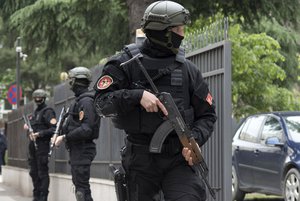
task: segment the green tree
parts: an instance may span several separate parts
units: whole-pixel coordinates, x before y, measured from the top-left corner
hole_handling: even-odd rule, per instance
[[[69,51],[76,51],[80,52],[82,56],[96,54],[100,57],[109,54],[122,46],[124,41],[128,35],[128,29],[123,26],[127,24],[126,13],[124,6],[119,0],[105,1],[62,0],[41,0],[17,10],[9,18],[10,29],[15,29],[19,31],[23,38],[28,51],[31,52],[37,47],[45,47],[44,51],[44,55],[50,56],[59,56],[62,52]]]
[[[299,85],[299,81],[297,77],[300,73],[300,69],[298,67],[298,54],[300,51],[300,39],[299,32],[292,26],[288,24],[284,26],[279,23],[273,18],[270,19],[263,17],[260,22],[261,23],[256,23],[251,26],[243,24],[244,29],[249,33],[259,33],[264,32],[268,35],[273,37],[277,41],[278,41],[281,47],[280,52],[285,58],[285,61],[279,63],[283,68],[286,72],[288,78],[279,84],[286,87],[291,88],[295,87],[295,84]]]
[[[82,0],[42,0],[38,1],[30,0],[25,1],[17,0],[13,3],[6,1],[1,5],[5,19],[10,19],[9,24],[10,29],[21,31],[21,33],[30,52],[35,47],[42,41],[45,48],[45,55],[54,54],[58,54],[62,51],[74,50],[80,48],[80,51],[86,55],[97,53],[99,56],[110,55],[120,48],[125,44],[130,42],[129,35],[135,34],[135,29],[140,27],[140,21],[145,7],[155,0],[142,0],[138,1],[126,0],[109,0],[105,1],[99,0],[94,1]],[[243,16],[246,22],[252,24],[261,18],[259,16],[271,16],[276,19],[282,24],[289,22],[296,24],[298,17],[298,12],[299,4],[298,0],[287,0],[288,2],[261,0],[250,1],[222,0],[179,0],[178,2],[182,4],[190,10],[192,15],[193,19],[197,19],[201,16],[205,17],[212,16],[220,12],[230,15],[235,13],[238,17]],[[129,18],[126,17],[128,12]]]
[[[0,39],[3,49],[10,48],[14,49],[15,45],[15,41],[18,36],[22,36],[23,48],[25,53],[29,55],[28,60],[22,66],[22,83],[31,88],[42,86],[46,84],[52,86],[59,82],[58,73],[76,65],[80,65],[84,64],[88,67],[94,66],[101,58],[111,55],[125,44],[133,40],[132,35],[135,29],[140,27],[140,20],[146,6],[150,4],[154,0],[141,0],[137,2],[130,0],[97,0],[93,1],[85,0],[17,0],[13,1],[0,1],[0,14],[3,19],[3,23],[0,28]],[[276,20],[280,26],[289,27],[293,30],[297,30],[299,4],[298,0],[277,1],[261,0],[248,0],[244,1],[230,0],[213,0],[209,1],[199,0],[177,0],[183,5],[191,11],[193,22],[200,17],[202,18],[202,25],[211,22],[208,17],[216,15],[220,13],[227,15],[237,16],[237,19],[245,25],[249,24],[253,25],[264,17]],[[279,41],[282,47],[281,52],[287,59],[274,61],[284,67],[287,75],[297,74],[295,70],[295,65],[288,65],[290,61],[296,63],[288,58],[289,52],[285,51],[285,47],[291,47],[288,43]],[[277,78],[271,83],[280,86],[287,81]],[[16,65],[12,58],[10,66]],[[271,31],[266,34],[271,35]],[[289,68],[294,69],[289,72]]]
[[[14,49],[5,47],[3,44],[3,40],[6,38],[3,36],[1,37],[0,38],[0,89],[1,87],[0,99],[5,99],[6,97],[7,92],[8,88],[8,85],[12,84],[15,80],[16,68],[15,69],[16,63],[16,53]],[[2,34],[1,35],[1,30],[3,27],[3,22],[1,16],[0,18],[0,37]]]
[[[290,110],[299,109],[299,107],[292,92],[286,88],[280,87],[277,83],[284,80],[286,77],[286,72],[277,63],[284,61],[284,56],[280,54],[280,46],[278,42],[264,33],[258,34],[249,34],[242,31],[239,24],[237,24],[230,27],[230,38],[232,42],[232,77],[233,81],[232,86],[232,91],[233,113],[236,118],[240,118],[246,115],[260,112],[269,111]]]
[[[6,1],[0,5],[2,15],[5,22],[0,29],[1,34],[0,39],[4,48],[15,48],[15,41],[17,36],[21,36],[23,50],[28,56],[26,62],[22,63],[21,74],[21,85],[32,90],[46,86],[51,87],[55,85],[59,82],[59,76],[60,72],[69,70],[71,68],[79,65],[90,67],[95,66],[104,55],[108,55],[115,49],[120,48],[122,37],[128,35],[127,31],[120,34],[119,29],[125,18],[119,15],[126,15],[118,1],[110,1],[109,3],[101,1],[78,1],[62,0],[58,1],[54,0],[42,1]],[[9,57],[11,62],[10,65],[15,66],[16,55],[12,57]],[[113,33],[118,36],[114,40],[109,39]],[[107,11],[113,11],[108,16]],[[108,28],[102,28],[107,26]]]

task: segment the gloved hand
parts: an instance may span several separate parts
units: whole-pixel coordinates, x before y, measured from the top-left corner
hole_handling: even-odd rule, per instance
[[[55,146],[57,146],[58,147],[62,142],[65,138],[65,135],[61,135],[57,137],[55,142]]]

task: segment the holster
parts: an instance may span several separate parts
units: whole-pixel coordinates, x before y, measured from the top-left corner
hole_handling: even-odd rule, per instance
[[[117,200],[120,201],[129,201],[127,192],[127,188],[126,175],[125,171],[121,165],[119,168],[117,168],[111,164],[110,167],[110,168],[113,174],[115,186],[116,196],[117,194]]]

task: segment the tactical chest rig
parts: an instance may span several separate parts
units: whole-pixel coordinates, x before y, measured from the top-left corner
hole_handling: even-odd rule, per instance
[[[48,129],[47,122],[45,122],[44,115],[46,111],[51,109],[53,108],[51,108],[47,106],[43,108],[39,111],[34,112],[34,113],[30,121],[32,126],[34,130],[34,132],[37,132],[43,130]]]
[[[154,58],[144,55],[140,60],[145,67],[152,80],[156,85],[159,91],[166,91],[171,93],[175,101],[177,106],[184,117],[185,121],[192,124],[194,114],[190,107],[189,78],[188,70],[185,66],[185,62],[186,62],[183,49],[180,49],[179,53],[176,56],[164,58]],[[140,109],[136,109],[125,116],[120,115],[116,117],[112,118],[114,124],[117,128],[124,129],[129,134],[148,134],[149,138],[156,130],[160,124],[164,121],[162,113],[152,113],[146,112],[141,106]],[[122,68],[131,83],[131,89],[145,89],[155,94],[151,88],[150,84],[142,71],[136,62],[126,63],[126,60],[123,64]],[[132,44],[125,46],[124,50],[128,57],[127,61],[139,54],[141,54],[140,50],[136,44]]]

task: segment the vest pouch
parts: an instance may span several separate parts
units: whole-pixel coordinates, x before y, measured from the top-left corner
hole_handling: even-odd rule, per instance
[[[140,114],[138,109],[136,109],[131,111],[127,114],[118,114],[117,116],[113,117],[111,117],[113,125],[117,128],[119,129],[123,129],[128,133],[139,133],[140,118]]]
[[[44,115],[47,110],[51,109],[50,107],[46,106],[45,108],[41,109],[41,110],[34,113],[31,120],[30,121],[32,127],[35,132],[37,132],[48,129],[49,128],[46,122],[45,123]]]
[[[124,129],[126,133],[137,133],[135,134],[142,133],[148,133],[153,134],[156,130],[158,127],[163,121],[162,115],[158,112],[147,112],[146,110],[142,109],[136,109],[131,111],[130,112],[130,113],[126,115],[119,115],[116,117],[112,117],[112,121],[115,127],[119,129]]]
[[[151,134],[155,133],[155,132],[159,126],[163,121],[163,114],[160,113],[162,112],[146,112],[148,111],[144,110],[145,109],[141,110],[141,128],[140,133],[147,133]]]

